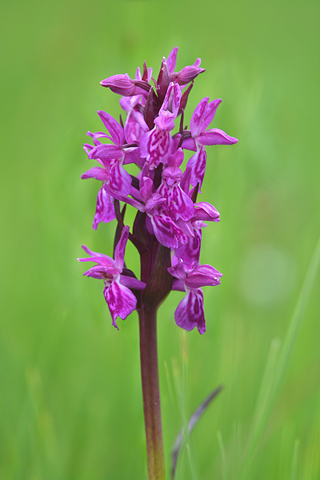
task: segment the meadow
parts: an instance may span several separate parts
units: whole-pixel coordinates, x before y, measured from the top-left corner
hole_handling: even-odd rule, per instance
[[[201,262],[211,264],[224,274],[220,287],[204,288],[207,333],[184,332],[174,323],[174,311],[183,294],[173,291],[160,308],[158,327],[162,411],[167,471],[170,472],[170,453],[177,433],[206,396],[219,385],[225,386],[201,418],[190,436],[185,435],[175,480],[320,480],[320,322],[319,281],[320,246],[319,81],[319,3],[314,1],[229,2],[225,3],[158,1],[106,3],[77,1],[15,1],[2,4],[2,97],[1,254],[0,385],[0,480],[122,480],[147,478],[139,357],[137,313],[119,322],[120,332],[113,327],[100,282],[82,277],[83,265],[77,262],[83,242],[95,250],[111,254],[116,222],[91,230],[98,182],[79,178],[91,165],[82,149],[88,131],[100,131],[99,108],[119,117],[119,98],[99,85],[100,80],[120,72],[132,75],[144,60],[158,72],[162,58],[178,45],[178,70],[201,57],[206,72],[200,75],[190,96],[185,118],[187,124],[196,105],[205,96],[223,99],[212,125],[239,139],[238,145],[210,147],[202,198],[218,208],[222,220],[205,228]],[[131,267],[138,272],[138,259],[132,247],[129,257]]]

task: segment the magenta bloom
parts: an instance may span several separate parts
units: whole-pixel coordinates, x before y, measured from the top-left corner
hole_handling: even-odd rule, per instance
[[[103,293],[111,314],[112,320],[112,324],[118,329],[115,319],[119,316],[123,320],[136,309],[137,299],[130,289],[142,290],[146,285],[137,279],[129,276],[122,275],[124,263],[124,257],[126,244],[129,236],[129,227],[124,227],[119,241],[115,250],[115,258],[114,260],[106,255],[94,252],[84,245],[81,247],[91,256],[86,258],[79,258],[78,260],[84,262],[91,261],[97,264],[86,271],[83,275],[94,278],[103,280],[105,285]]]
[[[201,59],[196,59],[194,63],[175,72],[178,48],[174,47],[167,59],[163,58],[159,74],[154,78],[144,62],[142,71],[138,68],[133,79],[127,73],[111,76],[102,81],[101,85],[120,95],[120,103],[126,119],[115,120],[108,112],[99,110],[98,114],[104,126],[104,131],[89,134],[93,144],[85,143],[84,148],[90,161],[94,160],[98,163],[83,174],[82,179],[94,178],[100,182],[93,224],[93,230],[100,224],[116,220],[117,224],[115,239],[114,259],[103,254],[93,252],[83,245],[84,251],[91,256],[78,260],[96,262],[84,275],[104,280],[104,296],[110,311],[113,325],[117,328],[116,317],[124,319],[135,310],[155,310],[171,290],[180,290],[186,293],[175,312],[175,320],[178,326],[189,331],[196,327],[201,334],[206,331],[202,287],[220,285],[221,274],[211,265],[200,265],[202,230],[210,222],[216,223],[220,221],[220,213],[209,202],[198,200],[205,174],[207,154],[206,147],[212,145],[230,145],[236,143],[237,139],[216,128],[209,128],[221,99],[210,102],[207,96],[200,101],[188,122],[185,115],[188,98],[197,76],[205,71],[200,65]],[[139,279],[124,263],[125,249],[129,239],[140,254],[141,271]],[[135,219],[131,229],[127,224],[127,209],[136,209]],[[195,153],[185,162],[185,149]],[[189,128],[183,126],[189,123]]]
[[[103,222],[107,223],[115,219],[115,215],[113,199],[109,194],[107,189],[106,184],[103,184],[98,193],[97,198],[96,211],[93,222],[93,229],[97,229],[99,223]]]
[[[185,232],[185,227],[184,222],[175,221],[170,212],[170,207],[172,204],[169,198],[158,192],[153,193],[153,183],[151,179],[147,177],[143,177],[143,186],[141,189],[141,196],[145,203],[143,210],[147,213],[146,226],[150,234],[155,236],[159,243],[164,246],[170,248],[177,248],[179,244],[183,244],[187,242],[188,238]]]
[[[206,328],[203,303],[203,297],[202,286],[210,286],[219,285],[222,274],[209,265],[187,265],[181,259],[177,264],[169,268],[169,272],[178,279],[174,283],[174,289],[179,290],[186,290],[186,296],[179,304],[175,312],[175,318],[177,325],[189,331],[197,327],[200,334],[205,333]]]
[[[205,145],[229,145],[237,143],[237,139],[228,135],[223,131],[219,129],[206,129],[213,120],[217,107],[221,102],[221,98],[208,103],[209,98],[205,97],[200,102],[196,108],[191,118],[190,125],[190,135],[192,136],[186,138],[183,143],[183,147],[197,152],[189,160],[187,167],[191,169],[191,185],[196,186],[199,182],[200,188],[202,184],[205,171],[207,154],[206,154]]]
[[[131,96],[135,95],[142,94],[146,95],[148,91],[147,86],[143,86],[142,82],[141,83],[142,86],[139,86],[138,83],[133,80],[131,80],[128,74],[117,74],[119,75],[114,75],[100,82],[101,85],[108,88],[115,93],[125,96]]]
[[[178,114],[181,97],[181,90],[178,84],[170,83],[162,105],[157,116],[154,120],[155,125],[153,129],[142,137],[140,143],[140,152],[142,157],[146,158],[146,162],[150,169],[155,169],[161,163],[166,164],[170,155],[174,152],[174,147],[175,143],[171,137],[170,133],[173,129],[175,125],[175,120]]]
[[[130,156],[137,148],[125,148],[125,137],[123,128],[120,125],[112,116],[107,113],[102,111],[98,111],[99,115],[110,135],[102,132],[98,132],[93,134],[89,131],[89,135],[93,137],[95,143],[94,147],[90,145],[86,145],[89,159],[96,159],[103,167],[93,167],[82,175],[82,178],[94,178],[103,182],[107,185],[110,191],[119,192],[125,195],[129,194],[131,190],[131,178],[127,171],[123,168],[123,162],[131,163],[132,159]],[[113,142],[113,144],[102,144],[98,139],[100,138],[107,138]]]

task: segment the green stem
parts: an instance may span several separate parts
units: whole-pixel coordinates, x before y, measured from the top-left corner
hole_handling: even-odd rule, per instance
[[[157,338],[156,309],[148,310],[143,304],[139,312],[140,338],[140,348],[141,370],[144,412],[147,452],[148,472],[149,480],[165,480],[165,468],[163,442],[161,416],[159,383],[157,349]]]

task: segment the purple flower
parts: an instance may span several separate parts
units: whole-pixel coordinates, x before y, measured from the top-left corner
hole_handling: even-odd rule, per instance
[[[167,92],[158,116],[154,119],[155,126],[151,131],[146,133],[141,139],[140,144],[141,157],[146,159],[146,161],[150,169],[154,169],[161,163],[166,165],[169,157],[173,152],[174,142],[170,134],[175,125],[174,121],[178,114],[181,97],[181,91],[178,85],[171,83],[168,88]]]
[[[220,222],[219,212],[209,202],[197,200],[205,174],[207,154],[206,145],[230,145],[238,141],[217,128],[209,128],[221,99],[210,102],[208,97],[202,98],[190,119],[190,129],[184,128],[187,102],[197,76],[205,71],[200,65],[200,59],[176,72],[178,47],[174,47],[167,59],[163,57],[159,74],[153,78],[152,71],[144,62],[142,71],[137,68],[134,80],[128,74],[114,75],[102,81],[101,85],[120,95],[120,102],[125,118],[119,122],[106,112],[99,109],[98,113],[106,131],[93,133],[88,132],[93,144],[85,143],[84,148],[90,160],[94,159],[99,163],[83,174],[82,179],[93,178],[103,183],[98,192],[93,225],[95,231],[101,222],[108,223],[116,218],[117,226],[115,237],[115,259],[82,247],[91,256],[80,261],[92,261],[97,263],[84,274],[104,280],[104,293],[115,327],[117,315],[124,319],[134,310],[155,309],[172,289],[185,291],[186,295],[177,308],[175,314],[176,323],[187,331],[197,327],[200,333],[204,333],[205,327],[202,286],[219,284],[222,274],[209,265],[200,265],[202,229],[207,226],[205,222]],[[129,239],[140,255],[141,269],[140,281],[124,264],[125,247]],[[132,215],[132,208],[137,210],[130,235],[129,226],[124,226],[127,209]],[[185,161],[184,149],[195,152],[189,160]]]
[[[119,192],[124,195],[130,194],[131,188],[131,178],[129,174],[123,167],[123,162],[130,163],[136,158],[132,155],[137,148],[131,148],[125,149],[125,136],[123,128],[120,125],[112,116],[107,113],[102,111],[98,111],[99,115],[110,135],[100,132],[93,134],[89,131],[89,135],[94,138],[95,147],[87,145],[89,158],[98,160],[102,167],[93,167],[82,175],[82,179],[93,178],[102,181],[108,185],[110,191]],[[97,139],[102,137],[112,140],[114,144],[103,144]]]
[[[206,326],[204,313],[203,298],[202,286],[210,286],[219,285],[222,274],[209,265],[186,265],[181,259],[177,264],[169,268],[168,271],[179,280],[174,282],[174,289],[179,290],[186,290],[186,295],[179,304],[175,312],[175,320],[178,326],[189,331],[197,327],[200,334],[204,334],[206,330]]]
[[[124,129],[126,139],[129,144],[136,143],[138,144],[140,141],[142,136],[148,131],[148,127],[141,112],[135,109],[131,109],[128,113]]]
[[[199,74],[204,72],[206,70],[200,67],[201,59],[199,58],[195,61],[193,65],[184,67],[180,72],[176,73],[174,71],[176,64],[177,57],[178,47],[175,47],[170,53],[168,57],[167,64],[168,69],[171,75],[171,80],[183,86],[195,79]]]
[[[134,95],[130,97],[125,96],[120,99],[120,104],[123,109],[127,112],[127,116],[124,129],[127,143],[139,143],[142,136],[149,129],[145,121],[143,115],[139,109],[143,109],[146,103],[146,99],[144,95],[140,94],[138,95]],[[135,78],[138,82],[142,80],[141,73],[138,66],[136,73]],[[147,81],[150,82],[152,73],[152,69],[149,69],[149,71],[145,73],[147,77]]]
[[[122,275],[124,263],[124,257],[126,244],[129,236],[129,226],[124,226],[120,239],[115,250],[115,258],[114,260],[106,255],[94,252],[84,245],[81,247],[91,256],[88,258],[79,258],[78,260],[84,262],[89,261],[97,263],[82,275],[103,280],[105,285],[103,293],[112,317],[112,324],[118,329],[116,322],[118,316],[123,320],[136,309],[137,299],[129,288],[140,290],[144,288],[145,284],[137,279],[129,276]]]
[[[180,185],[180,181],[183,173],[179,167],[183,161],[184,155],[182,150],[180,147],[175,154],[170,156],[168,160],[168,167],[163,170],[161,184],[157,191],[163,198],[166,198],[167,210],[173,220],[176,221],[180,218],[185,221],[189,220],[194,216],[195,212],[194,204],[190,197],[183,191]]]
[[[192,150],[197,152],[190,159],[186,167],[191,169],[191,185],[196,186],[198,182],[201,188],[205,171],[207,154],[206,156],[205,145],[230,145],[238,142],[238,139],[230,136],[220,129],[206,129],[213,120],[217,107],[221,102],[221,98],[208,103],[209,97],[204,97],[197,106],[191,118],[190,125],[190,136],[186,136],[182,146],[187,149]]]
[[[107,223],[115,219],[115,215],[113,197],[109,195],[106,185],[104,184],[100,189],[98,193],[97,198],[96,210],[93,222],[93,229],[97,229],[99,223],[103,222]]]
[[[127,73],[125,74],[120,74],[114,75],[100,82],[101,86],[110,88],[112,92],[125,96],[130,96],[142,94],[147,95],[149,89],[147,82],[142,83],[142,80],[140,83],[131,79]]]
[[[188,240],[188,234],[192,235],[191,229],[188,229],[186,222],[176,221],[171,217],[167,198],[158,192],[153,193],[153,183],[151,179],[146,176],[143,180],[142,187],[140,191],[142,199],[145,203],[145,207],[141,209],[146,212],[148,216],[146,226],[150,234],[155,236],[161,245],[171,248],[177,248],[179,244],[185,244]]]
[[[123,96],[120,100],[119,102],[121,106],[126,112],[130,112],[133,109],[139,104],[145,105],[146,101],[146,99],[144,95],[145,93],[145,89],[142,95],[140,92],[140,94],[128,96]],[[147,83],[149,83],[151,79],[152,73],[152,69],[147,70],[145,63],[144,65],[144,79],[146,79]],[[142,80],[141,72],[139,67],[138,66],[136,71],[135,78],[136,82],[141,82]],[[131,83],[134,83],[134,81],[130,80]]]
[[[173,262],[174,264],[176,259],[182,259],[184,263],[189,264],[199,263],[201,247],[202,235],[202,228],[208,226],[202,221],[212,221],[216,222],[220,221],[219,212],[211,205],[206,202],[202,202],[197,204],[194,204],[195,210],[194,216],[191,220],[191,227],[194,235],[188,237],[188,239],[186,243],[179,246],[174,252]]]
[[[174,47],[167,59],[163,57],[158,76],[152,77],[152,71],[144,62],[142,72],[137,68],[134,80],[127,74],[114,75],[102,81],[101,85],[121,96],[120,103],[124,113],[119,122],[102,110],[97,111],[107,132],[88,133],[93,143],[84,145],[88,158],[96,160],[98,164],[83,174],[82,179],[93,178],[102,182],[97,198],[96,210],[93,222],[93,229],[97,229],[100,222],[117,221],[114,243],[114,259],[106,255],[94,252],[83,246],[89,257],[77,259],[83,262],[91,261],[95,264],[83,274],[104,281],[103,293],[111,314],[113,324],[118,330],[117,317],[124,319],[136,309],[139,316],[141,371],[148,455],[148,471],[151,479],[156,470],[163,479],[165,472],[161,438],[160,399],[157,370],[156,314],[159,306],[173,289],[186,293],[176,308],[174,316],[178,326],[188,331],[197,328],[202,335],[206,330],[202,287],[219,285],[222,274],[210,265],[200,263],[202,236],[202,228],[207,226],[205,222],[220,222],[219,212],[209,202],[198,200],[206,169],[206,145],[229,145],[237,142],[236,138],[230,136],[221,130],[209,127],[221,99],[209,103],[208,97],[203,98],[195,109],[190,121],[190,130],[186,126],[186,106],[197,76],[205,71],[200,65],[201,59],[175,72],[178,48]],[[128,239],[140,256],[140,279],[127,266],[124,259]],[[136,208],[131,234],[126,224],[131,217]],[[190,150],[195,153],[185,162],[184,150]]]
[[[198,59],[195,63],[194,65],[185,67],[179,72],[177,73],[173,73],[172,76],[173,80],[179,84],[179,85],[184,86],[195,79],[199,74],[204,72],[206,70],[204,69],[199,67],[201,59]]]
[[[189,219],[189,224],[191,227],[193,234],[189,236],[187,242],[178,246],[174,251],[173,262],[174,265],[178,259],[182,259],[187,264],[199,263],[202,237],[202,228],[207,226],[203,221],[209,221],[220,222],[220,214],[212,205],[207,202],[193,203],[194,212],[192,218]],[[194,189],[188,194],[192,196]],[[188,187],[188,182],[183,188]],[[189,176],[189,182],[190,180],[190,175]],[[190,174],[190,169],[189,172],[187,171]]]

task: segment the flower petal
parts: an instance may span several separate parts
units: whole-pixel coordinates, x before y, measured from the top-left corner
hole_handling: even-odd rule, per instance
[[[135,95],[142,94],[146,96],[147,94],[146,90],[135,85],[135,83],[130,78],[128,74],[119,74],[111,76],[104,80],[100,82],[101,86],[110,88],[112,92],[125,96],[130,96]]]
[[[197,327],[200,334],[205,333],[206,329],[204,313],[203,300],[203,293],[201,289],[194,291],[188,291],[187,294],[179,304],[175,312],[175,320],[178,326],[188,331],[190,331]]]
[[[212,121],[215,115],[217,108],[221,102],[223,100],[219,99],[215,99],[217,100],[214,100],[207,105],[207,108],[204,116],[202,120],[203,121],[202,132],[207,128]]]
[[[156,126],[157,126],[159,130],[167,132],[171,131],[174,127],[175,126],[174,119],[175,121],[175,116],[172,112],[168,111],[164,111],[159,116],[155,118],[154,122]]]
[[[110,192],[112,195],[114,191],[117,196],[119,193],[125,196],[129,194],[131,190],[131,178],[130,174],[126,171],[118,160],[116,160],[110,165],[109,184]]]
[[[102,160],[119,159],[123,157],[124,155],[123,151],[117,146],[109,144],[101,144],[92,149],[88,154],[88,158],[91,159],[98,159],[98,158]]]
[[[95,145],[101,145],[101,142],[98,140],[96,139],[101,138],[107,138],[112,141],[112,137],[104,132],[97,132],[93,133],[89,131],[88,130],[87,135],[90,136],[96,142]]]
[[[193,270],[193,271],[188,274],[185,280],[185,285],[189,288],[193,288],[191,289],[198,288],[204,286],[215,286],[220,284],[220,278],[224,275],[218,271],[210,265],[204,264],[205,265],[200,265]]]
[[[177,57],[178,47],[174,47],[172,51],[170,53],[167,60],[167,65],[170,73],[173,73],[175,69]]]
[[[171,82],[167,90],[166,95],[162,104],[161,108],[159,112],[159,116],[163,115],[165,111],[171,112],[174,116],[174,118],[177,116],[179,109],[181,97],[181,90],[178,85]]]
[[[140,140],[143,134],[148,131],[148,127],[145,122],[141,113],[134,110],[131,110],[128,115],[126,120],[125,127],[125,135],[126,139],[129,144],[134,143],[139,143]]]
[[[200,101],[195,110],[191,118],[190,123],[190,129],[193,137],[195,138],[199,136],[202,131],[204,119],[203,118],[207,109],[207,105],[208,103],[209,97],[205,97]]]
[[[101,167],[93,167],[83,174],[81,176],[82,179],[94,178],[95,179],[106,182],[109,180],[109,175],[106,169]]]
[[[191,137],[184,138],[183,142],[182,143],[182,148],[185,149],[193,151],[196,151],[197,148],[195,139],[190,136]]]
[[[183,162],[184,158],[184,153],[182,149],[183,148],[179,148],[174,154],[170,155],[169,159],[168,160],[168,166],[171,167],[176,167],[176,168],[180,167]]]
[[[168,268],[168,272],[175,277],[180,280],[184,281],[186,277],[186,274],[184,264],[182,260],[180,258],[177,263],[174,265]]]
[[[230,136],[223,131],[219,129],[210,129],[203,133],[198,137],[197,142],[201,145],[229,145],[234,144],[238,142],[238,139],[235,138]]]
[[[129,226],[124,226],[122,230],[121,235],[116,247],[115,252],[115,266],[120,273],[121,273],[123,269],[125,250],[128,238],[129,238]]]
[[[219,212],[216,210],[214,206],[207,202],[199,202],[194,204],[195,208],[195,219],[198,220],[209,221],[213,221],[217,222],[220,221],[219,215],[220,216]]]
[[[181,172],[180,168],[169,167],[163,171],[163,179],[158,191],[162,197],[166,199],[167,208],[168,212],[173,220],[176,221],[181,218],[185,221],[189,220],[194,216],[195,212],[195,208],[193,202],[189,196],[182,190],[179,184],[175,181],[176,179],[174,175],[176,173],[178,180]],[[170,180],[175,183],[171,186],[170,184]],[[171,171],[173,173],[170,175]]]
[[[169,216],[163,212],[161,213],[152,215],[151,220],[154,232],[155,235],[160,244],[169,248],[177,248],[181,244],[186,243],[188,238],[183,232]]]
[[[122,285],[117,281],[114,281],[111,285],[104,288],[104,295],[110,311],[112,319],[112,324],[118,329],[119,329],[115,321],[118,316],[123,320],[125,320],[129,314],[133,312],[136,308],[137,300],[134,294],[126,287]]]
[[[194,237],[188,238],[188,242],[184,245],[179,246],[175,251],[176,257],[182,259],[185,264],[189,265],[195,262],[199,263],[201,244],[202,236],[202,232],[200,227],[195,227],[196,222],[193,223],[194,229]],[[203,222],[198,222],[201,223]]]
[[[120,146],[124,144],[125,140],[123,128],[121,126],[111,115],[106,112],[100,110],[97,112],[103,123],[105,127],[110,134],[115,145],[119,147]]]
[[[105,279],[111,280],[114,276],[118,274],[117,270],[114,269],[116,268],[110,267],[105,267],[101,265],[95,265],[82,274],[84,275],[83,276],[91,277],[96,279],[100,279],[107,280]],[[92,259],[89,260],[92,261]]]
[[[195,187],[199,183],[201,187],[205,173],[207,155],[206,154],[205,147],[200,147],[197,151],[189,160],[186,169],[191,168],[191,176],[190,181],[191,185]]]
[[[146,287],[146,283],[143,282],[134,277],[124,275],[120,275],[120,280],[121,284],[131,289],[142,290]]]
[[[93,229],[97,230],[98,224],[102,222],[107,223],[111,221],[115,218],[114,204],[111,202],[111,198],[109,194],[108,195],[104,184],[103,187],[99,191],[97,195],[97,199],[96,210],[93,222]]]
[[[123,164],[127,164],[134,163],[140,168],[142,168],[145,163],[145,160],[140,157],[140,152],[139,148],[131,148],[125,150],[125,157],[123,163]]]
[[[140,147],[141,157],[146,158],[146,160],[150,169],[154,169],[162,162],[164,164],[171,153],[172,139],[169,131],[159,129],[158,127],[154,127],[154,129],[149,132],[146,132],[142,137],[140,141]]]
[[[176,82],[180,85],[185,85],[190,82],[195,78],[201,73],[202,73],[206,70],[195,65],[190,65],[192,66],[187,66],[183,68],[180,72],[174,74],[173,77]]]
[[[174,280],[173,278],[172,290],[176,291],[180,291],[185,292],[184,282],[175,278]]]
[[[97,260],[92,260],[92,258],[82,258],[77,260],[82,261],[96,261],[97,263],[103,262],[100,264],[107,265],[114,265],[114,260],[112,259],[108,256],[107,255],[92,251],[86,245],[82,245],[83,250],[92,257],[96,257],[100,259],[99,261]]]
[[[79,258],[76,260],[83,262],[95,262],[100,266],[106,267],[112,269],[110,268],[114,268],[114,260],[109,257],[105,255],[99,254],[97,253],[95,257],[94,255],[89,258],[90,257]],[[85,246],[81,246],[84,248],[85,250]]]
[[[152,179],[148,177],[142,177],[140,181],[140,193],[142,200],[146,203],[151,196],[152,196],[154,188],[154,185]],[[152,206],[149,208],[151,208],[155,207],[154,206],[152,201]],[[156,206],[158,203],[160,202],[156,202]]]

